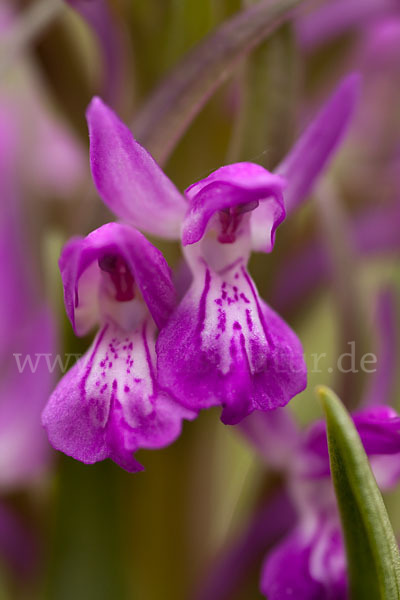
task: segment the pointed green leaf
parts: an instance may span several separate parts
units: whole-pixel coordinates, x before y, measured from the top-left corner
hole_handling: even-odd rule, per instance
[[[292,10],[302,0],[262,0],[253,6],[236,14],[200,42],[173,70],[158,87],[143,109],[136,117],[133,127],[134,135],[152,154],[160,164],[165,162],[190,123],[211,95],[229,76],[237,62],[266,38],[289,18]]]
[[[397,544],[381,494],[378,488],[362,443],[349,414],[337,396],[329,388],[321,387],[317,389],[326,415],[328,443],[332,476],[343,528],[346,545],[351,600],[400,600],[400,558]]]

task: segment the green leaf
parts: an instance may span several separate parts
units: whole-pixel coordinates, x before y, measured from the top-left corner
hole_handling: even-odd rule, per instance
[[[152,154],[159,163],[165,163],[177,143],[193,119],[214,91],[228,78],[237,62],[264,40],[284,22],[289,18],[292,9],[299,4],[302,0],[262,0],[253,6],[236,14],[211,33],[201,42],[177,65],[156,90],[143,109],[137,116],[133,125],[133,130],[136,137]]]
[[[346,545],[351,600],[394,600],[400,598],[400,557],[397,544],[381,494],[378,488],[362,443],[349,414],[337,396],[329,388],[321,387],[316,390],[320,398],[326,415],[328,443],[332,476],[343,528]]]

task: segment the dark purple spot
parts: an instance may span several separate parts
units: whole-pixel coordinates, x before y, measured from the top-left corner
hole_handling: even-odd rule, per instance
[[[251,332],[253,329],[253,322],[251,317],[251,313],[249,309],[246,309],[246,318],[248,327]]]
[[[242,328],[239,322],[237,321],[235,321],[233,325],[233,329],[236,330],[241,330]]]
[[[114,286],[116,293],[114,298],[118,301],[123,302],[132,300],[134,297],[134,279],[125,260],[120,255],[110,254],[104,254],[98,261],[99,268],[109,276]]]
[[[217,326],[221,331],[225,331],[226,327],[226,312],[221,309],[219,309],[218,312],[218,326]]]
[[[125,393],[129,393],[130,391],[130,390],[129,386],[125,385],[124,387],[124,391]]]

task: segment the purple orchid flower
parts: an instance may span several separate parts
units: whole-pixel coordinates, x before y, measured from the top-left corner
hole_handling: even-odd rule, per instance
[[[98,323],[100,327],[91,347],[60,382],[50,399],[42,415],[42,421],[52,446],[81,461],[89,464],[109,458],[131,473],[144,469],[132,454],[140,448],[160,448],[172,442],[180,434],[182,418],[192,419],[196,415],[177,404],[158,387],[155,354],[155,330],[164,325],[175,303],[175,293],[169,268],[161,253],[136,230],[124,224],[109,223],[91,233],[85,238],[74,238],[67,243],[60,258],[60,268],[63,281],[67,314],[77,335],[85,335]]]
[[[306,387],[306,371],[300,342],[285,322],[259,298],[255,285],[247,271],[247,263],[252,249],[267,252],[273,249],[276,229],[286,216],[285,195],[289,210],[293,210],[306,196],[342,136],[353,110],[359,87],[358,76],[351,76],[344,80],[288,156],[273,174],[253,163],[240,163],[223,167],[188,188],[183,196],[134,137],[129,130],[101,100],[95,98],[87,111],[91,144],[91,165],[94,181],[102,199],[119,217],[148,233],[168,239],[182,239],[186,260],[192,272],[192,285],[161,331],[157,343],[159,384],[187,408],[196,411],[215,405],[223,405],[222,421],[233,425],[256,409],[267,410],[283,405]]]
[[[293,455],[289,467],[289,489],[298,514],[297,525],[278,546],[269,553],[264,564],[261,580],[261,591],[270,600],[281,600],[294,597],[304,600],[346,600],[347,594],[346,557],[338,510],[331,481],[325,422],[316,422],[306,433],[290,439]],[[400,451],[400,418],[391,407],[379,406],[354,414],[353,419],[363,443],[379,486],[383,490],[392,488],[400,479],[399,455]],[[284,436],[279,442],[284,446]],[[276,429],[276,422],[271,425]],[[263,433],[269,428],[269,423]]]

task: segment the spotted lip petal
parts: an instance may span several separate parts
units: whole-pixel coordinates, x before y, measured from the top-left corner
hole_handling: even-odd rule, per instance
[[[283,405],[306,387],[306,372],[301,345],[296,336],[274,311],[261,301],[243,264],[235,264],[221,275],[204,266],[203,275],[197,273],[191,288],[160,333],[157,343],[158,364],[160,385],[166,389],[188,408],[198,410],[216,405],[223,405],[222,422],[235,425],[254,410],[269,410]]]
[[[194,418],[194,414],[177,405],[165,394],[158,391],[154,371],[155,362],[154,345],[155,328],[148,316],[136,330],[127,334],[111,324],[105,325],[96,337],[91,348],[62,379],[50,399],[42,415],[42,421],[53,447],[85,463],[91,464],[109,458],[131,473],[144,469],[132,455],[139,448],[159,448],[170,443],[180,434],[182,418]]]
[[[285,217],[285,211],[282,194],[285,183],[284,178],[273,174],[257,164],[243,162],[221,167],[206,178],[190,186],[185,192],[190,202],[190,210],[184,221],[182,235],[182,241],[183,245],[193,244],[201,239],[205,231],[210,218],[218,211],[240,205],[260,201],[260,204],[268,207],[268,217],[263,224],[263,231],[264,245],[271,250],[274,243],[275,231]],[[258,217],[259,207],[254,210]]]
[[[94,231],[85,238],[74,238],[67,243],[60,258],[60,267],[64,288],[65,304],[68,316],[77,334],[82,335],[88,332],[95,324],[99,317],[99,309],[96,305],[99,281],[99,269],[90,269],[97,261],[102,256],[107,253],[114,253],[119,255],[124,259],[136,281],[148,308],[154,320],[158,326],[162,326],[166,321],[175,304],[175,292],[171,277],[170,270],[160,251],[155,248],[140,232],[126,225],[115,223],[109,223]],[[85,309],[80,318],[78,314],[78,309]],[[84,290],[78,285],[84,280]]]
[[[139,143],[135,141],[131,132],[118,118],[112,110],[104,104],[100,98],[95,97],[89,106],[87,113],[90,141],[90,161],[93,179],[100,195],[107,206],[117,215],[145,232],[169,239],[179,239],[181,223],[187,210],[187,205],[185,199],[159,167],[152,157]]]

